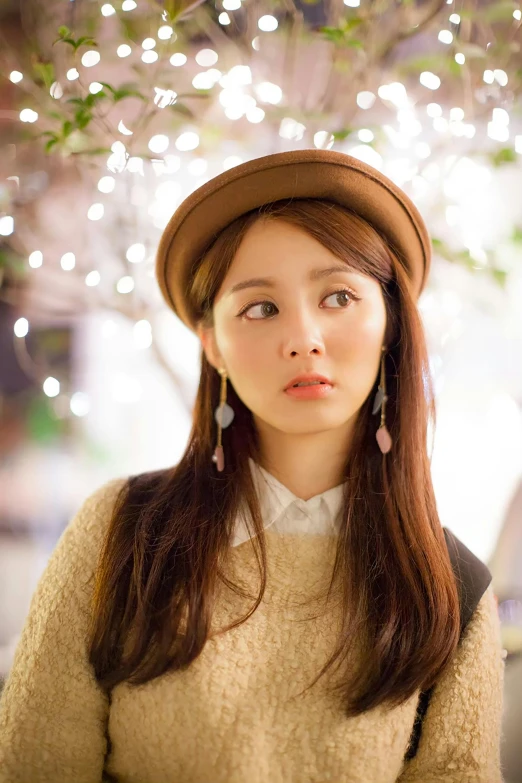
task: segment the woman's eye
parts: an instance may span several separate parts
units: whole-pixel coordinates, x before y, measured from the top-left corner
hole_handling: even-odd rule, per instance
[[[350,301],[358,299],[354,292],[349,289],[343,288],[344,289],[337,290],[325,296],[322,301],[332,298],[339,306],[337,307],[333,304],[333,309],[345,309],[350,305]],[[264,306],[268,306],[268,308],[277,308],[270,300],[263,300],[265,301],[255,302],[246,306],[239,314],[239,316],[245,316],[247,312],[250,313],[255,307],[262,308]],[[249,315],[247,320],[267,320],[262,315],[260,318]],[[274,312],[268,312],[267,316],[268,318],[272,316]],[[267,312],[265,308],[265,315]]]

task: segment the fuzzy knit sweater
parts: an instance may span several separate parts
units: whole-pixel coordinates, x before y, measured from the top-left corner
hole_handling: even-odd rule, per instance
[[[264,601],[246,623],[209,641],[198,659],[184,672],[170,672],[142,686],[117,685],[109,695],[98,686],[87,658],[86,635],[95,566],[112,505],[124,479],[110,481],[88,497],[62,534],[35,591],[0,704],[0,783],[279,783],[501,783],[500,748],[504,668],[498,615],[492,589],[488,588],[469,623],[449,669],[434,688],[416,758],[403,762],[415,715],[418,693],[391,712],[378,707],[356,718],[345,718],[341,703],[328,688],[342,677],[343,669],[331,669],[301,696],[331,654],[339,616],[337,603],[327,605],[322,595],[331,572],[335,550],[335,515],[341,501],[342,485],[305,502],[260,469],[256,474],[268,480],[260,488],[266,531],[269,574]],[[252,543],[238,522],[238,533],[231,554],[231,576],[256,595],[259,579]],[[213,630],[243,615],[253,603],[222,586],[216,608]]]

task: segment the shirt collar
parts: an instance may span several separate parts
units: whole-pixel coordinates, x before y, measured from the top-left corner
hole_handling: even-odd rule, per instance
[[[312,523],[320,518],[325,525],[330,528],[338,529],[338,515],[342,505],[344,482],[305,501],[297,496],[271,474],[252,459],[248,458],[249,466],[259,500],[265,530],[273,525],[293,506],[302,510]],[[245,522],[246,504],[240,511],[232,546],[237,546],[251,537]]]

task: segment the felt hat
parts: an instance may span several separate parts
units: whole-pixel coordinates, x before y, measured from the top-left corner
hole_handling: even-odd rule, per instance
[[[293,198],[321,198],[351,208],[376,228],[392,248],[408,274],[414,296],[418,297],[425,286],[431,262],[431,242],[425,222],[410,198],[395,184],[375,168],[347,154],[330,150],[304,149],[267,155],[236,166],[212,178],[190,194],[178,207],[163,231],[156,256],[156,276],[163,296],[168,305],[191,330],[195,331],[197,316],[186,297],[194,265],[223,229],[239,216],[270,202]]]

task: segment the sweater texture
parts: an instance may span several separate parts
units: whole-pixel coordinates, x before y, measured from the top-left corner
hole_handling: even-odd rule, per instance
[[[324,598],[335,556],[335,536],[330,534],[341,497],[340,491],[306,502],[284,492],[279,512],[265,516],[269,579],[263,602],[246,623],[224,634],[212,636],[199,657],[183,672],[169,672],[139,687],[121,683],[108,694],[101,689],[89,664],[86,640],[95,568],[115,497],[126,479],[110,480],[88,497],[61,536],[35,591],[0,704],[0,783],[266,783],[501,783],[500,750],[504,666],[498,613],[491,586],[483,595],[449,667],[433,691],[416,758],[403,762],[415,717],[418,692],[397,709],[375,708],[356,718],[346,718],[341,701],[328,688],[346,677],[347,668],[331,669],[303,694],[332,652],[340,621],[340,605]],[[243,584],[254,598],[259,588],[259,575],[252,542],[243,535],[230,552],[230,579]],[[221,584],[212,623],[213,632],[244,615],[253,603]],[[317,519],[303,536],[296,511],[308,514]],[[262,513],[268,514],[268,496],[263,496]]]

